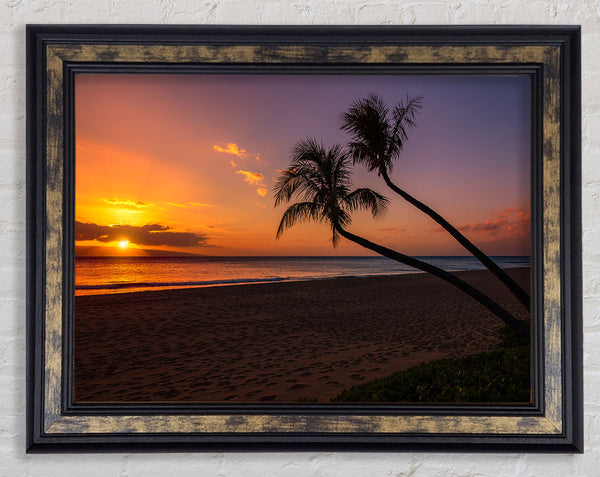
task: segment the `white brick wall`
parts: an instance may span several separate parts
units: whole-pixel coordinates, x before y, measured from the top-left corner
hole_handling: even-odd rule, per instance
[[[2,0],[0,7],[0,399],[0,476],[118,476],[122,477],[175,475],[179,477],[192,476],[427,476],[600,476],[600,323],[600,130],[600,3],[596,0],[309,0],[129,0]],[[585,454],[581,455],[333,453],[165,454],[24,455],[25,347],[25,124],[25,23],[83,23],[351,24],[581,24],[583,28],[583,248],[584,274]]]

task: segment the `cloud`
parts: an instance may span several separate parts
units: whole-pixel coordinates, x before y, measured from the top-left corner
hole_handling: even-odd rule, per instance
[[[404,228],[393,227],[389,226],[391,227],[385,227],[377,229],[377,230],[381,232],[398,233],[402,233],[406,231],[406,229]]]
[[[459,226],[458,230],[464,233],[468,232],[499,235],[509,233],[515,235],[529,233],[531,225],[529,207],[524,207],[518,208],[512,207],[508,207],[501,211],[497,212],[495,217],[489,220],[480,222],[476,222]],[[443,231],[442,227],[438,226],[433,231]]]
[[[254,184],[259,185],[263,185],[262,182],[264,179],[264,175],[261,173],[255,172],[257,173],[241,170],[239,170],[234,173],[238,174],[243,175],[246,182],[252,185]]]
[[[118,199],[101,199],[106,203],[110,205],[120,206],[121,207],[138,209],[142,208],[146,208],[155,205],[150,203],[145,203],[141,201],[137,201]]]
[[[224,148],[218,145],[213,145],[213,150],[217,152],[235,155],[240,158],[245,158],[250,154],[244,149],[240,149],[237,144],[233,143],[227,143]]]
[[[230,154],[236,156],[241,159],[252,157],[258,162],[262,161],[261,154],[259,153],[251,153],[244,149],[242,149],[235,143],[226,143],[225,146],[219,145],[217,144],[213,145],[212,149],[217,152],[221,153]],[[237,167],[237,163],[231,159],[229,162],[232,167]]]
[[[194,207],[213,207],[213,204],[208,204],[193,202],[186,202],[185,204],[181,203],[171,202],[166,202],[166,204],[172,206],[182,208],[186,208],[191,206]]]
[[[261,161],[261,156],[257,153],[251,154],[246,150],[241,148],[235,143],[227,143],[224,147],[217,144],[213,145],[213,150],[220,153],[230,154],[242,159],[252,156],[254,157],[256,161]],[[244,176],[244,180],[249,184],[258,186],[256,191],[259,196],[264,197],[268,191],[263,182],[265,177],[262,173],[243,170],[238,170],[234,173]],[[232,168],[237,168],[238,164],[234,160],[230,160],[229,162]]]
[[[127,240],[132,243],[140,245],[158,246],[163,245],[178,247],[189,247],[201,245],[206,245],[207,235],[185,232],[170,232],[171,227],[158,224],[150,224],[142,226],[122,225],[101,225],[76,221],[75,224],[75,241],[91,240],[95,240],[106,243],[121,240]]]
[[[239,170],[234,173],[244,176],[244,180],[249,184],[258,186],[256,191],[259,196],[264,197],[268,192],[268,190],[263,182],[265,178],[263,174],[258,172],[252,172],[243,170]]]

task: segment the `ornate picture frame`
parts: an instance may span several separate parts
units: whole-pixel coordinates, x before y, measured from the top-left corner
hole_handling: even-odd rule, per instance
[[[582,452],[581,206],[580,201],[580,29],[576,26],[347,27],[221,26],[121,26],[29,25],[27,29],[27,101],[28,233],[27,452],[218,450],[292,450],[325,449],[348,450],[507,451]],[[74,244],[74,76],[89,73],[324,74],[525,75],[531,77],[532,137],[532,308],[531,338],[532,394],[531,404],[297,404],[78,403],[73,400]]]

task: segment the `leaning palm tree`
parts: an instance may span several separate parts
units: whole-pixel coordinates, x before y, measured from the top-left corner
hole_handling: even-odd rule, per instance
[[[394,160],[399,158],[407,138],[407,131],[415,126],[415,115],[422,106],[422,95],[411,99],[407,97],[406,102],[401,101],[390,110],[381,98],[376,95],[369,95],[368,97],[355,101],[349,109],[342,114],[342,130],[349,132],[353,136],[349,145],[354,162],[365,164],[369,171],[377,171],[383,178],[389,188],[433,219],[501,281],[529,311],[530,305],[530,296],[492,260],[438,213],[393,183],[389,176]]]
[[[329,149],[312,139],[305,139],[297,143],[292,153],[290,167],[282,171],[275,185],[275,206],[289,202],[295,196],[302,200],[291,205],[284,212],[277,231],[277,239],[287,229],[300,222],[308,221],[327,222],[331,228],[333,245],[337,246],[340,236],[388,258],[429,273],[442,279],[468,294],[517,331],[527,337],[530,329],[486,295],[454,275],[430,264],[379,245],[346,230],[351,222],[351,213],[361,209],[368,209],[374,217],[381,215],[386,209],[388,202],[386,198],[370,189],[362,188],[351,190],[350,167],[351,158],[338,144]]]

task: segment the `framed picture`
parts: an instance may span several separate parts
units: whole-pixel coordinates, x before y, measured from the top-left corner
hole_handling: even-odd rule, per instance
[[[582,363],[580,179],[580,29],[574,26],[374,27],[177,26],[31,26],[27,28],[28,132],[28,452],[111,450],[409,450],[582,452]]]

